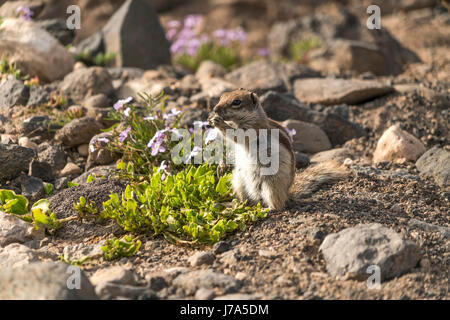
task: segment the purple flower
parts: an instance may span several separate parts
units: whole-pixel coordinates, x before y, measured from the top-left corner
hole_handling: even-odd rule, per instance
[[[175,128],[174,127],[171,131],[176,140],[178,140],[183,137],[181,133],[180,134],[179,129]]]
[[[199,26],[202,22],[203,18],[203,16],[198,14],[193,14],[186,16],[186,17],[184,21],[184,27],[187,28],[195,28]]]
[[[294,129],[290,130],[290,129],[286,127],[285,129],[289,136],[292,142],[293,140],[293,136],[296,135],[296,130]]]
[[[131,131],[131,127],[128,127],[128,128],[121,132],[119,136],[119,140],[120,142],[124,142],[127,138],[130,131]]]
[[[208,144],[209,142],[214,140],[217,139],[218,133],[216,129],[212,128],[207,131],[205,138],[205,144]]]
[[[27,6],[21,6],[16,9],[16,13],[22,18],[25,20],[30,21],[32,20],[32,16],[34,15],[33,11]]]
[[[166,160],[163,160],[161,163],[160,167],[158,168],[157,173],[160,173],[158,172],[163,171],[161,178],[162,181],[165,180],[166,176],[166,172],[168,174],[166,170],[168,166],[168,165],[165,164]]]
[[[158,130],[150,141],[147,146],[148,147],[152,149],[151,155],[154,156],[161,152],[165,152],[167,150],[166,149],[164,145],[165,133],[168,129],[164,129],[162,130]]]
[[[271,55],[271,50],[267,48],[262,48],[258,49],[258,55],[262,57],[267,57]]]
[[[175,29],[169,29],[167,33],[166,32],[166,37],[168,40],[172,40],[176,35],[177,34],[177,30]]]
[[[96,138],[91,144],[89,150],[90,148],[91,153],[95,152],[95,150],[101,146],[101,143],[105,143],[106,144],[110,142],[110,140],[108,138],[104,137],[99,137],[101,138]]]
[[[114,104],[113,108],[117,111],[123,108],[123,106],[130,103],[133,99],[133,97],[128,97],[128,98],[120,100],[119,100]]]

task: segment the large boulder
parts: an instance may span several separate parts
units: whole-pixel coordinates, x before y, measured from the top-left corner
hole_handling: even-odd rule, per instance
[[[381,281],[399,276],[415,267],[420,257],[420,248],[414,243],[410,241],[404,240],[396,232],[377,223],[371,224],[362,224],[355,227],[345,229],[339,232],[328,235],[320,246],[320,250],[323,254],[326,262],[326,267],[329,274],[338,279],[347,280],[347,279],[364,280],[370,276],[370,266],[375,266],[379,267]]]
[[[112,52],[116,54],[116,66],[123,67],[136,67],[144,69],[152,69],[161,64],[170,64],[171,60],[169,44],[154,8],[150,4],[143,1],[133,0],[127,0],[122,6],[111,18],[107,24],[103,29],[103,39],[106,52]]]
[[[68,52],[55,38],[32,22],[16,19],[5,19],[0,26],[0,57],[4,56],[11,62],[16,62],[23,74],[37,75],[42,82],[51,82],[61,79],[73,69],[74,61],[72,57]]]
[[[377,81],[369,80],[355,80],[324,78],[313,78],[311,79],[300,79],[295,81],[294,86],[294,92],[296,97],[301,101],[309,103],[318,103],[326,105],[345,104],[357,104],[386,94],[395,90],[390,86]]]

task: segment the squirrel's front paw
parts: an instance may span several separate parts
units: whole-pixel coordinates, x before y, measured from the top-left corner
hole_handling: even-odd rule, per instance
[[[224,125],[224,119],[216,113],[212,112],[209,116],[208,118],[208,122],[211,126],[216,127],[220,127]]]

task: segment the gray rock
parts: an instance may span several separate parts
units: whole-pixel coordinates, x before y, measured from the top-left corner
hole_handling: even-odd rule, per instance
[[[7,178],[12,178],[18,176],[22,172],[28,170],[29,164],[34,156],[35,156],[35,152],[31,149],[15,145],[6,145],[0,143],[0,180]]]
[[[32,240],[31,233],[33,227],[28,223],[12,215],[4,213],[0,211],[0,248],[12,243],[23,243]]]
[[[149,274],[145,276],[145,280],[146,280],[150,289],[156,292],[158,292],[169,286],[164,276],[157,274]]]
[[[327,150],[331,148],[331,144],[327,136],[323,130],[318,126],[314,124],[300,121],[296,120],[288,120],[282,123],[283,126],[296,131],[296,133],[293,137],[293,146],[295,151],[299,152],[314,153]]]
[[[85,275],[83,271],[78,268],[58,262],[36,262],[16,268],[4,268],[0,274],[0,299],[5,300],[87,300],[97,299],[94,289]],[[76,277],[79,281],[79,289],[75,288],[77,284]],[[73,289],[68,288],[73,286]]]
[[[425,176],[429,176],[433,177],[438,185],[442,187],[450,186],[450,152],[440,148],[434,147],[423,154],[416,162],[416,166],[420,173]]]
[[[52,168],[49,164],[45,162],[41,162],[36,160],[32,160],[29,167],[29,173],[28,171],[29,176],[35,177],[40,179],[44,181],[45,182],[53,182],[54,180],[54,176],[52,172]]]
[[[116,66],[123,67],[135,67],[145,69],[153,69],[159,65],[171,63],[171,57],[169,47],[169,43],[165,36],[164,30],[160,24],[157,14],[153,7],[146,1],[127,0],[111,18],[103,29],[103,36],[106,52],[112,52],[116,53]]]
[[[85,117],[81,118],[75,119],[66,125],[56,133],[55,138],[57,141],[61,141],[65,146],[72,147],[78,146],[82,144],[86,144],[90,142],[91,138],[97,134],[101,132],[101,127],[97,121],[93,118],[89,117]]]
[[[212,300],[215,296],[215,294],[213,290],[204,288],[201,288],[197,290],[195,294],[195,299],[198,300]]]
[[[196,267],[194,266],[208,265],[212,265],[215,259],[215,255],[213,253],[207,252],[201,251],[203,252],[198,252],[191,256],[188,260],[191,265],[191,266]]]
[[[289,119],[293,119],[305,121],[304,119],[308,119],[308,114],[313,111],[304,104],[299,101],[296,97],[288,93],[284,94],[273,91],[269,91],[260,97],[260,101],[267,115],[272,119],[278,121],[284,121]]]
[[[67,28],[66,21],[65,19],[49,19],[47,20],[43,20],[37,21],[37,25],[41,28],[45,30],[60,42],[64,47],[72,43],[75,37],[75,31]]]
[[[338,161],[342,163],[346,158],[348,158],[352,159],[353,155],[349,149],[345,148],[335,148],[337,149],[333,149],[317,153],[311,157],[311,162],[316,163],[324,162],[332,160]]]
[[[97,270],[90,278],[90,282],[95,286],[103,282],[126,285],[135,285],[136,283],[135,277],[133,272],[121,266],[111,266],[106,268]]]
[[[19,178],[21,184],[22,194],[24,196],[29,200],[31,204],[45,197],[46,196],[44,186],[44,184],[42,180],[38,178],[26,175],[24,175]]]
[[[258,94],[262,94],[268,91],[285,92],[287,91],[287,86],[285,80],[282,75],[282,68],[280,64],[263,60],[259,60],[251,63],[235,70],[225,76],[225,80],[229,81],[237,86],[253,91]]]
[[[26,119],[22,121],[19,128],[19,132],[23,135],[28,136],[26,137],[43,136],[48,136],[50,117],[48,116],[33,116],[31,117]]]
[[[150,289],[146,287],[142,287],[126,285],[115,284],[115,283],[102,282],[95,287],[95,291],[98,296],[103,299],[112,298],[120,298],[137,299],[141,298],[148,299],[156,299],[157,297],[156,293]]]
[[[26,246],[18,243],[12,243],[3,248],[0,248],[0,268],[9,268],[18,267],[34,262],[38,260],[37,255],[34,250],[32,250]]]
[[[89,68],[84,68],[75,70],[66,76],[60,85],[60,89],[63,95],[70,98],[77,103],[82,103],[87,98],[99,94],[104,94],[108,96],[113,93],[114,90],[111,77],[109,73],[106,69],[99,67],[93,67]]]
[[[328,273],[338,279],[347,279],[364,280],[368,278],[367,268],[372,265],[377,265],[380,269],[382,281],[396,277],[408,271],[417,265],[420,257],[420,248],[413,242],[404,240],[394,231],[376,223],[359,225],[355,227],[345,229],[337,233],[331,234],[326,237],[320,247],[320,250],[324,256]]]
[[[277,93],[272,91],[263,95],[260,100],[265,111],[270,118],[277,121],[283,121],[289,119],[293,119],[316,124],[324,131],[333,145],[342,144],[349,140],[363,136],[367,133],[357,124],[349,121],[334,113],[324,113],[312,110],[299,102],[295,97],[290,94]]]
[[[108,148],[109,142],[105,142],[107,141],[103,139],[109,139],[107,140],[112,141],[114,137],[113,133],[109,132],[106,132],[93,136],[89,143],[89,146],[87,164],[88,169],[96,165],[106,165],[112,163],[119,158],[119,155],[113,152]]]
[[[180,274],[174,279],[172,284],[185,290],[187,294],[194,295],[197,290],[201,288],[211,289],[215,289],[216,292],[224,294],[229,293],[234,293],[238,291],[242,285],[240,281],[231,276],[226,275],[215,271],[211,269],[206,270],[202,270],[194,271]]]
[[[227,73],[226,69],[222,66],[210,60],[204,60],[200,65],[195,74],[195,75],[198,79],[205,78],[212,78],[216,77],[219,78],[223,78],[226,73]]]
[[[357,80],[335,79],[328,78],[324,79],[320,78],[315,78],[311,79],[304,79],[296,80],[294,84],[294,92],[296,97],[301,101],[309,103],[318,103],[326,105],[343,104],[341,103],[351,104],[355,104],[367,101],[389,93],[394,91],[393,87],[384,84],[377,81],[369,80]]]
[[[47,143],[42,143],[44,144],[39,145],[38,152],[38,157],[39,161],[44,162],[49,164],[53,169],[60,170],[64,168],[66,164],[66,156],[64,152],[62,150],[55,146],[51,145]]]
[[[30,89],[30,96],[28,100],[27,107],[34,107],[39,106],[50,101],[51,97],[51,92],[57,90],[57,84],[54,83],[42,86],[31,86]]]
[[[16,79],[16,77],[10,74],[8,77],[0,82],[0,110],[4,109],[8,109],[15,106],[26,106],[29,98],[29,87],[25,86],[23,81]]]
[[[69,245],[63,248],[63,257],[71,261],[79,260],[87,257],[92,258],[97,258],[102,256],[103,254],[101,247],[104,243],[102,240],[100,243],[88,245],[81,243],[74,245]]]
[[[0,52],[11,62],[16,62],[20,67],[22,74],[37,75],[42,83],[57,81],[62,78],[73,69],[74,61],[71,55],[54,37],[34,23],[23,23],[23,19],[5,19],[0,26]]]
[[[428,232],[440,232],[446,239],[450,238],[450,228],[445,226],[441,226],[424,222],[413,218],[408,221],[408,226],[415,228],[418,228]]]
[[[215,254],[220,254],[230,250],[231,248],[230,244],[228,242],[224,241],[219,241],[213,245],[212,250]]]
[[[110,101],[106,95],[104,94],[98,94],[87,98],[84,102],[84,107],[85,105],[86,109],[97,108],[106,108],[110,107]]]

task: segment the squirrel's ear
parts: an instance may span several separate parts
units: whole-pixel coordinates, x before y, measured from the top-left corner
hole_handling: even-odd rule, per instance
[[[252,92],[250,95],[254,106],[255,107],[257,106],[258,98],[256,94]]]

